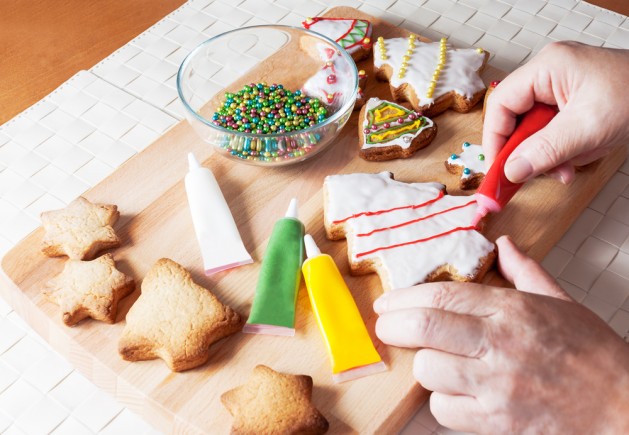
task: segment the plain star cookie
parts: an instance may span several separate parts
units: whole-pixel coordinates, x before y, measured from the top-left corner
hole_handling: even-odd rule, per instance
[[[321,34],[335,41],[351,55],[355,62],[365,58],[369,55],[372,44],[371,40],[372,26],[368,20],[339,18],[313,17],[315,18],[308,18],[301,24],[304,28]]]
[[[112,227],[118,219],[120,214],[116,205],[92,203],[83,197],[79,197],[63,209],[43,212],[41,218],[45,233],[43,243],[42,252],[49,257],[66,256],[75,260],[88,260],[94,258],[97,253],[102,250],[119,246],[120,242]]]
[[[438,42],[430,43],[420,42],[414,34],[410,34],[408,38],[398,38],[386,39],[379,37],[374,47],[374,63],[376,78],[389,82],[392,94],[396,102],[409,101],[414,110],[422,112],[428,116],[434,116],[450,108],[458,112],[468,112],[483,98],[486,88],[480,76],[490,54],[482,49],[454,49],[449,47],[445,38]]]
[[[460,176],[460,188],[464,190],[475,189],[480,185],[485,175],[485,158],[481,145],[470,144],[469,142],[462,143],[462,152],[459,154],[453,153],[445,162],[446,169],[451,173]]]
[[[445,194],[443,185],[436,183],[405,183],[394,180],[390,172],[376,174],[366,174],[362,173],[327,176],[324,182],[324,221],[327,237],[332,240],[347,239],[349,263],[353,274],[378,273],[385,290],[404,288],[425,282],[451,280],[460,281],[479,281],[491,265],[495,257],[495,246],[480,233],[472,223],[478,205],[472,196],[453,196]]]
[[[359,156],[366,160],[379,161],[410,157],[418,150],[430,144],[436,135],[437,127],[432,120],[397,104],[376,98],[370,98],[359,114],[358,135],[360,147]]]
[[[221,397],[222,403],[234,417],[231,434],[323,434],[328,430],[329,424],[323,415],[312,405],[311,400],[313,384],[312,377],[305,375],[294,375],[277,372],[263,365],[259,365],[254,368],[253,373],[246,384],[225,392]]]
[[[43,293],[48,300],[60,306],[63,313],[62,320],[68,326],[73,326],[82,320],[88,317],[109,323],[115,324],[118,302],[133,291],[135,287],[134,280],[116,269],[115,263],[112,255],[108,253],[92,261],[69,260],[65,263],[63,271],[47,283]]]
[[[217,341],[240,330],[243,322],[241,316],[228,306],[223,304],[208,290],[194,283],[189,272],[179,264],[166,258],[157,261],[147,274],[141,285],[141,295],[131,308],[126,317],[126,325],[119,342],[119,352],[124,359],[130,361],[149,360],[159,358],[163,359],[172,371],[184,371],[205,363],[211,355],[210,346]]]

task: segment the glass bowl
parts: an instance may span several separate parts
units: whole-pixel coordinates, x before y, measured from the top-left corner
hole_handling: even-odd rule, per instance
[[[183,61],[177,74],[177,87],[188,121],[200,137],[223,156],[246,163],[268,166],[279,166],[299,162],[311,157],[329,147],[352,113],[358,89],[358,72],[351,56],[331,39],[309,30],[281,25],[262,25],[242,28],[223,33],[200,44]],[[319,121],[316,102],[305,103],[305,95],[318,98],[328,112]],[[267,97],[258,84],[263,84],[277,92],[275,100]],[[280,96],[280,84],[284,92],[294,92],[293,96]],[[264,135],[264,125],[270,131]],[[245,86],[250,86],[249,91],[243,91]]]

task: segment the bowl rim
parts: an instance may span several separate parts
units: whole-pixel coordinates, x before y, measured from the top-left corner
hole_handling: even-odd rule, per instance
[[[279,24],[267,24],[263,25],[247,26],[227,31],[206,40],[198,45],[185,57],[180,66],[177,73],[176,85],[179,98],[183,105],[187,114],[190,114],[205,125],[220,132],[229,134],[240,135],[255,138],[268,138],[281,136],[282,137],[311,133],[336,121],[347,113],[351,107],[355,104],[359,86],[357,65],[350,54],[335,41],[328,37],[319,33],[299,27]],[[351,66],[354,72],[355,84],[352,91],[351,98],[331,116],[323,121],[305,129],[290,131],[292,132],[260,133],[248,133],[227,129],[223,127],[215,125],[212,121],[198,114],[190,105],[182,93],[182,79],[184,71],[194,56],[206,46],[218,39],[233,33],[258,28],[273,28],[297,30],[323,40],[335,46],[340,54]]]

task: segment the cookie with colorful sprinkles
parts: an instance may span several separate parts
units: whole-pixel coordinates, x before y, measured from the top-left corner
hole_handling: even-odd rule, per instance
[[[386,39],[379,36],[374,46],[374,66],[376,78],[389,82],[392,94],[396,102],[409,101],[414,110],[422,112],[429,116],[434,116],[448,109],[464,113],[469,112],[484,96],[486,88],[480,76],[490,54],[481,48],[471,49],[455,49],[449,46],[446,38],[442,38],[439,42],[421,42],[413,33],[406,38],[396,38]]]
[[[373,161],[381,161],[399,158],[407,158],[411,156],[418,150],[430,144],[437,132],[437,126],[431,119],[395,103],[377,98],[370,98],[362,109],[359,116],[358,133],[360,147],[359,156],[366,160]]]
[[[453,153],[445,162],[445,166],[449,172],[456,175],[460,175],[460,188],[464,190],[475,189],[480,185],[485,175],[485,158],[481,145],[470,144],[469,142],[462,143],[462,152],[459,154]]]
[[[351,55],[355,62],[367,58],[371,52],[371,48],[373,44],[371,40],[372,26],[368,20],[359,19],[341,18],[313,17],[305,20],[302,24],[304,28],[321,34],[335,41]]]

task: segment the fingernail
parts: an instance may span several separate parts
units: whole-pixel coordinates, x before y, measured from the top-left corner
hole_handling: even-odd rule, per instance
[[[567,184],[565,179],[563,175],[561,173],[557,172],[551,172],[547,174],[549,177],[555,179],[555,180],[560,182],[563,184]]]
[[[525,157],[521,156],[515,156],[508,159],[505,165],[504,171],[507,178],[511,181],[515,183],[523,182],[527,180],[533,173],[533,168],[531,164]]]
[[[387,298],[386,294],[384,295],[374,301],[373,308],[375,312],[379,314],[385,312],[387,307],[387,302],[386,300]]]

